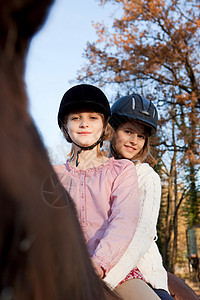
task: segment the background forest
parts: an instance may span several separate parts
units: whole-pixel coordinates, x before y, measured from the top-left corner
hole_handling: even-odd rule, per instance
[[[157,135],[152,139],[152,151],[157,162],[154,167],[161,177],[163,186],[162,201],[158,226],[159,244],[163,257],[165,266],[168,270],[180,275],[188,272],[186,229],[191,226],[199,223],[200,209],[200,174],[199,170],[200,160],[199,154],[200,150],[200,1],[191,0],[187,1],[181,0],[99,0],[100,5],[106,5],[107,1],[113,3],[114,9],[118,8],[118,16],[113,19],[113,24],[111,28],[107,28],[105,24],[99,23],[94,24],[97,36],[97,40],[93,43],[88,43],[85,50],[85,65],[78,73],[78,80],[98,85],[104,89],[108,89],[113,92],[113,101],[118,97],[134,92],[138,92],[155,103],[159,112],[159,126]],[[197,241],[200,256],[200,235]]]

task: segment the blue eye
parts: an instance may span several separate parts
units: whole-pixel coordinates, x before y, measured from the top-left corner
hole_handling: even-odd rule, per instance
[[[92,120],[96,120],[100,117],[98,115],[94,114],[93,114],[88,117]]]

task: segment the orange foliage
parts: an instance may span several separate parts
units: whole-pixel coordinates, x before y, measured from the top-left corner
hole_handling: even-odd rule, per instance
[[[186,154],[191,145],[195,144],[198,146],[192,148],[193,154],[197,158],[200,148],[199,120],[200,116],[200,51],[199,47],[200,25],[199,2],[195,0],[182,1],[178,0],[101,0],[102,5],[109,1],[119,6],[122,11],[122,18],[113,20],[113,26],[110,30],[103,24],[98,23],[94,25],[97,33],[97,41],[92,44],[88,43],[85,53],[88,62],[85,67],[79,72],[78,79],[81,80],[86,79],[92,82],[98,82],[102,86],[111,84],[115,84],[118,88],[115,92],[123,95],[134,87],[139,91],[144,92],[158,102],[158,106],[162,107],[167,111],[163,114],[163,108],[160,113],[163,125],[168,124],[173,117],[176,127],[177,135],[185,145],[185,158],[194,162],[193,156]],[[184,149],[181,145],[179,149]],[[176,112],[174,115],[174,106]]]

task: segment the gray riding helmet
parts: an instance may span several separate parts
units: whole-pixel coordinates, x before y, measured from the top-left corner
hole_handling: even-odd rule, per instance
[[[150,136],[155,133],[157,129],[158,119],[158,113],[156,108],[153,103],[149,100],[143,97],[138,94],[130,94],[132,95],[125,96],[118,99],[114,103],[111,108],[111,117],[109,122],[114,129],[117,129],[120,124],[128,119],[131,119],[136,120],[142,123],[148,127]]]

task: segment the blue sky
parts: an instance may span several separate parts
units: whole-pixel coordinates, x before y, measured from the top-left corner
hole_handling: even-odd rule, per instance
[[[75,0],[71,1],[65,0],[56,0],[43,27],[32,40],[27,60],[25,79],[29,101],[29,109],[31,114],[45,145],[48,150],[51,160],[53,164],[61,163],[65,161],[70,149],[70,145],[65,141],[57,125],[57,114],[60,102],[64,92],[73,85],[69,80],[75,80],[77,71],[84,65],[84,59],[82,57],[87,41],[96,41],[96,33],[92,26],[92,22],[103,21],[108,25],[112,25],[112,18],[119,14],[119,6],[114,6],[108,3],[103,7],[99,6],[99,0]]]
[[[116,13],[116,8],[110,5],[100,6],[98,0],[75,0],[71,1],[63,0],[57,0],[50,11],[48,18],[42,29],[36,34],[31,43],[27,59],[27,64],[26,68],[25,79],[29,101],[29,109],[34,121],[47,148],[53,163],[59,163],[64,161],[70,148],[69,144],[65,142],[57,125],[57,114],[60,101],[65,91],[75,84],[69,80],[75,80],[77,71],[83,66],[84,62],[83,54],[87,41],[95,41],[97,36],[92,26],[92,22],[103,21],[107,24],[112,22],[111,16]]]

